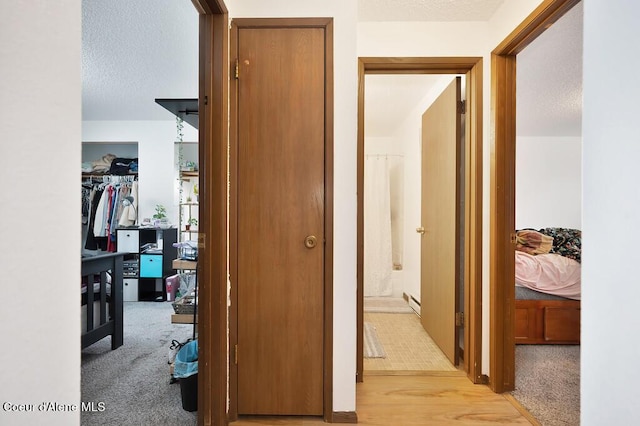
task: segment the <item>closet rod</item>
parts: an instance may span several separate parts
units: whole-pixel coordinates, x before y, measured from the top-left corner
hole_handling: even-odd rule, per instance
[[[137,181],[138,175],[84,175],[83,173],[82,178],[83,181],[87,181],[101,183],[129,183]]]
[[[129,174],[123,175],[101,174],[82,173],[82,177],[85,178],[93,178],[114,177],[129,177],[136,178],[138,175],[138,173]]]

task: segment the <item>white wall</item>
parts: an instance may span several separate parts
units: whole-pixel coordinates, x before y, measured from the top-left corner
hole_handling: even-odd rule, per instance
[[[640,69],[640,58],[637,54],[637,40],[640,35],[636,17],[640,16],[640,3],[628,0],[589,0],[584,2],[583,147],[583,239],[581,370],[581,424],[586,426],[607,424],[628,425],[638,423],[636,390],[640,381],[640,371],[636,367],[640,350],[640,318],[637,313],[640,294],[638,267],[640,263],[638,213],[640,206],[640,135],[637,100],[640,96],[640,86],[628,72]]]
[[[82,139],[85,143],[98,142],[138,142],[139,172],[139,204],[138,208],[140,221],[144,218],[151,218],[155,211],[156,204],[163,204],[167,209],[167,216],[174,226],[178,224],[178,180],[175,150],[175,142],[177,138],[177,130],[175,121],[83,121],[82,126]],[[183,141],[198,141],[197,130],[191,126],[185,124],[183,130]]]
[[[356,312],[356,210],[357,86],[356,25],[357,5],[356,1],[328,0],[324,1],[306,0],[297,1],[281,0],[236,0],[227,3],[231,17],[334,17],[334,23],[334,208],[334,334],[333,411],[355,411]]]
[[[35,404],[34,410],[26,412],[6,411],[6,405],[0,405],[0,423],[9,425],[79,425],[80,411],[40,412],[36,406],[42,402],[80,404],[80,312],[78,286],[80,271],[79,241],[80,237],[80,196],[79,186],[81,98],[81,0],[63,0],[55,2],[33,0],[16,2],[0,1],[0,127],[3,131],[0,146],[0,173],[2,205],[0,209],[0,334],[3,344],[0,354],[0,403]]]
[[[106,154],[112,154],[122,158],[138,158],[138,149],[137,142],[110,143],[108,142],[98,142],[94,143],[82,143],[82,163],[90,163],[94,161],[99,160]]]
[[[563,227],[581,229],[582,175],[581,165],[582,139],[578,137],[517,137],[516,142],[516,229],[527,228]]]
[[[365,137],[365,155],[395,155],[399,156],[404,155],[402,147],[395,138],[391,137]]]

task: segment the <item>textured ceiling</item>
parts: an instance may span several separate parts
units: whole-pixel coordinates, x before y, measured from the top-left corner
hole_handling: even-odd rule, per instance
[[[83,82],[83,120],[173,120],[174,116],[153,101],[157,98],[196,98],[198,93],[198,15],[190,1],[183,0],[83,0],[83,49],[82,60]],[[572,24],[563,25],[565,18],[554,25],[518,56],[518,133],[530,135],[572,135],[579,131],[581,103],[581,9],[575,9],[566,16],[573,19]],[[358,0],[359,19],[363,21],[400,20],[456,21],[488,20],[505,0]],[[371,136],[387,134],[397,121],[416,106],[409,100],[420,100],[433,83],[429,76],[402,77],[396,81],[392,75],[367,81],[366,91],[367,113],[367,134]]]
[[[171,120],[176,117],[154,102],[154,98],[196,98],[198,94],[198,14],[190,1],[182,0],[82,0],[83,21],[82,26],[83,120]]]
[[[522,136],[580,136],[582,117],[582,61],[583,9],[582,1],[548,29],[516,57],[517,65],[517,79],[516,83],[517,97],[517,114],[516,133]]]

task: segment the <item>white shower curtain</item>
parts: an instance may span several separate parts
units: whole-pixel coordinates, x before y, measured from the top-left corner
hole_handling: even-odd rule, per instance
[[[392,272],[393,266],[392,253],[390,193],[390,184],[388,159],[383,156],[367,156],[365,160],[364,203],[364,296],[390,296],[392,292]]]

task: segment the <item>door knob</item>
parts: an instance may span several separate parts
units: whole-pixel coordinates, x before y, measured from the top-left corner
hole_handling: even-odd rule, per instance
[[[304,243],[306,247],[310,249],[314,248],[317,244],[317,238],[313,235],[311,235],[306,237]]]
[[[418,227],[417,229],[416,227],[416,232],[423,235],[425,234],[425,228],[423,227]]]

